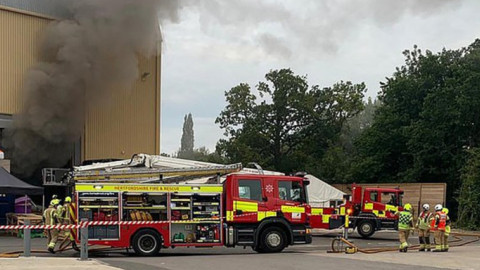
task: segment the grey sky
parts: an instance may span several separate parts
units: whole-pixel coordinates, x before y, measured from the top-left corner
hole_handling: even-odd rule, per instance
[[[307,74],[310,84],[328,86],[340,80],[350,80],[354,82],[366,82],[369,96],[374,97],[379,90],[379,82],[392,74],[395,68],[403,63],[402,50],[412,48],[415,43],[422,49],[437,51],[444,47],[453,49],[469,45],[475,38],[480,37],[480,1],[472,0],[401,0],[311,0],[257,1],[185,0],[178,24],[168,24],[163,27],[165,41],[163,55],[162,86],[162,108],[161,151],[170,154],[179,148],[184,114],[191,112],[194,119],[195,147],[205,146],[213,151],[217,140],[222,136],[222,132],[213,121],[225,105],[223,92],[242,82],[254,85],[271,69],[290,68],[298,74]]]

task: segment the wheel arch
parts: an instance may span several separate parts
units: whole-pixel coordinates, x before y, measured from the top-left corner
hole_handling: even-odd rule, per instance
[[[286,235],[287,237],[287,245],[289,245],[293,244],[293,236],[291,227],[288,221],[283,218],[273,217],[271,218],[267,218],[265,219],[260,223],[255,231],[254,237],[255,241],[254,243],[255,247],[259,243],[261,234],[266,228],[273,227],[278,227],[282,229]]]
[[[355,218],[355,222],[353,226],[353,228],[355,228],[359,225],[358,224],[365,220],[371,220],[371,223],[373,223],[374,227],[375,230],[379,230],[381,227],[381,223],[378,219],[377,221],[377,216],[375,216],[375,214],[367,212],[362,212]]]
[[[132,233],[129,240],[130,246],[133,246],[133,240],[135,237],[136,236],[143,231],[147,230],[151,230],[156,232],[160,238],[161,242],[161,246],[164,247],[165,239],[162,233],[157,229],[153,227],[140,227],[142,228],[138,228],[133,234]]]

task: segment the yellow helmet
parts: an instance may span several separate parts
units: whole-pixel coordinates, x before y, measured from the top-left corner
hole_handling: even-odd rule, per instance
[[[53,199],[51,203],[53,205],[58,205],[60,202],[60,200],[58,199]]]
[[[408,203],[404,205],[404,210],[409,211],[413,210],[412,209],[412,207],[410,203]]]
[[[450,213],[449,212],[448,208],[443,208],[443,210],[442,211],[446,214]]]
[[[72,200],[70,196],[69,196],[65,197],[64,203],[65,202],[66,203],[70,203]]]

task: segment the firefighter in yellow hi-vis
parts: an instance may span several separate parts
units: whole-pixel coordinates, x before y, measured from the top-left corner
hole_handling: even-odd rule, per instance
[[[407,252],[408,248],[408,239],[411,229],[412,231],[413,225],[413,217],[411,212],[412,208],[411,204],[407,203],[404,207],[404,210],[398,213],[399,217],[398,222],[399,239],[400,243],[399,250],[401,252]]]
[[[434,219],[432,219],[431,228],[434,232],[435,244],[435,248],[432,252],[442,252],[444,248],[444,232],[445,234],[447,216],[443,211],[443,207],[440,203],[435,206],[435,210]]]
[[[63,206],[59,205],[57,208],[57,212],[62,225],[69,225],[71,224],[70,211],[71,197],[67,196],[68,197],[65,197]],[[72,241],[72,238],[70,233],[70,229],[66,229],[64,232],[64,234],[66,238],[71,238]]]
[[[445,213],[446,217],[446,224],[445,229],[443,246],[442,251],[447,252],[448,252],[449,249],[448,238],[451,231],[451,223],[450,219],[448,215],[449,211],[448,208],[443,208],[443,212]]]
[[[423,208],[423,210],[419,215],[418,217],[416,226],[418,230],[419,241],[420,245],[419,251],[429,251],[431,250],[430,241],[430,219],[432,218],[432,214],[433,213],[429,212],[430,207],[429,204],[424,204],[422,208]]]
[[[58,214],[56,207],[57,207],[59,203],[59,199],[53,199],[50,203],[49,207],[45,210],[43,216],[45,226],[46,225],[56,225],[59,223]],[[46,230],[47,236],[47,243],[48,251],[51,253],[55,253],[54,249],[58,238],[58,230],[56,229],[48,229]]]

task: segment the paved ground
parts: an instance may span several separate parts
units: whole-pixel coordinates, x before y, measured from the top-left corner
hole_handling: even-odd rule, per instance
[[[67,269],[72,270],[118,270],[119,268],[114,267],[101,262],[96,260],[92,260],[84,262],[81,262],[74,258],[62,258],[40,257],[35,257],[25,258],[19,257],[21,258],[9,259],[0,259],[0,269],[16,270],[17,269],[30,269],[34,270],[38,269],[59,270],[63,270]]]
[[[396,270],[411,269],[480,269],[480,242],[464,247],[454,248],[448,253],[421,253],[414,251],[407,253],[390,252],[368,255],[358,253],[351,255],[326,253],[330,248],[331,240],[336,236],[335,232],[324,235],[314,237],[312,245],[289,247],[281,254],[257,254],[250,249],[236,248],[232,249],[224,248],[182,248],[162,250],[160,256],[151,258],[137,257],[124,251],[90,254],[90,258],[95,259],[86,263],[77,261],[78,254],[72,251],[53,255],[45,253],[35,253],[37,257],[34,264],[23,263],[31,259],[0,259],[0,269],[7,269],[3,267],[8,265],[9,269],[31,269],[17,266],[22,265],[33,268],[42,267],[37,261],[49,265],[48,269],[56,269],[51,266],[58,266],[64,270],[67,265],[73,265],[79,269],[84,269],[109,270],[114,268],[121,269],[147,270],[152,269],[213,269],[217,268],[232,269],[314,269],[318,268],[327,269],[367,269],[371,270],[392,268]],[[359,246],[363,248],[386,247],[397,247],[396,232],[380,232],[372,239],[364,240],[353,235],[352,240]],[[0,237],[0,252],[22,250],[22,240],[12,237]],[[44,250],[45,239],[33,239],[33,249]],[[413,244],[417,243],[416,238],[410,238]]]

